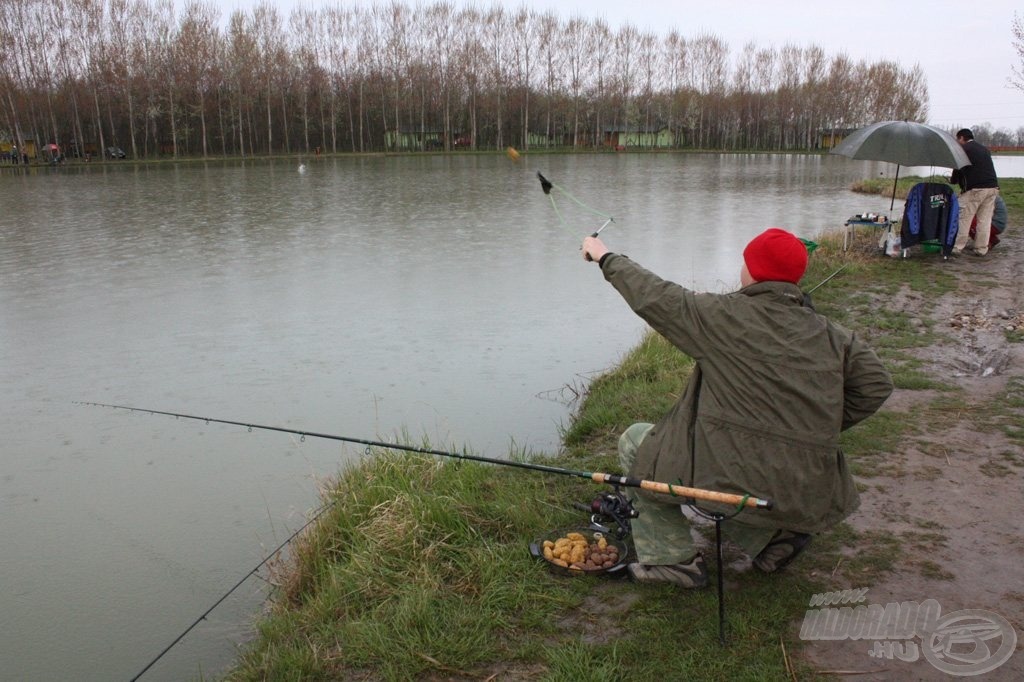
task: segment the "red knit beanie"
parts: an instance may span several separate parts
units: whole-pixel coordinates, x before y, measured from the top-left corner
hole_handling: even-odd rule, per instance
[[[773,227],[766,230],[750,241],[744,250],[743,255],[747,270],[755,281],[782,281],[797,284],[805,272],[808,260],[807,249],[803,242],[787,231]]]

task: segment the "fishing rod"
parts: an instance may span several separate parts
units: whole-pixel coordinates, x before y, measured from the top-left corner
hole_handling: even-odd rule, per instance
[[[807,290],[806,295],[809,295],[826,283],[832,279],[845,269],[850,264],[848,263],[844,264],[834,272],[808,291]]]
[[[823,285],[835,277],[846,268],[850,264],[846,263],[839,268],[834,272],[809,290],[803,293],[803,305],[809,309],[814,310],[814,306],[811,298],[811,294]]]
[[[597,483],[644,489],[653,492],[673,495],[681,498],[696,499],[732,505],[740,509],[748,507],[769,510],[773,508],[772,500],[759,498],[749,494],[734,494],[659,482],[600,472],[591,472],[512,460],[505,460],[481,456],[353,437],[238,421],[221,419],[128,406],[93,402],[75,401],[81,405],[102,407],[206,422],[245,427],[250,431],[256,429],[298,435],[302,441],[307,437],[338,441],[380,448],[405,451],[512,467],[589,479]]]
[[[134,682],[141,677],[201,622],[206,619],[209,614],[252,576],[258,572],[263,566],[275,556],[297,536],[337,504],[337,499],[324,506],[302,526],[292,534],[218,599],[137,674],[130,679]]]

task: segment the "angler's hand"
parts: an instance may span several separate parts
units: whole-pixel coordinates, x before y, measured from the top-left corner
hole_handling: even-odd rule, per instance
[[[583,256],[584,260],[598,262],[609,250],[598,237],[589,236],[584,239],[582,246]]]

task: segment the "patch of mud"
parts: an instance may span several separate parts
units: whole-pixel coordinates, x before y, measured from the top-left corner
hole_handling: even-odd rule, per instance
[[[624,634],[617,624],[623,621],[619,616],[627,612],[640,598],[640,594],[632,590],[622,590],[617,587],[617,578],[610,581],[595,583],[595,588],[592,593],[587,595],[579,608],[573,610],[557,622],[558,626],[588,644],[606,644],[621,638]]]
[[[1007,339],[1024,328],[1024,246],[1006,239],[984,259],[964,257],[947,262],[936,259],[936,267],[945,267],[959,280],[957,290],[933,298],[906,291],[894,300],[921,323],[928,320],[941,338],[934,345],[910,351],[937,381],[956,388],[951,392],[897,390],[883,409],[911,415],[946,394],[954,406],[940,411],[930,410],[926,427],[891,454],[876,476],[862,478],[862,507],[849,521],[857,531],[885,534],[896,539],[895,571],[882,575],[846,575],[841,566],[834,575],[835,589],[869,588],[864,605],[937,600],[944,615],[964,609],[978,609],[998,614],[1013,626],[1017,639],[1016,649],[1007,662],[975,679],[1018,681],[1024,679],[1024,514],[1021,504],[1024,479],[1024,456],[1019,443],[1008,438],[1006,428],[1024,430],[1024,413],[999,399],[1024,379],[1024,344]],[[925,644],[918,637],[900,644],[916,643],[916,660],[900,660],[898,648],[876,647],[873,640],[810,641],[801,654],[812,669],[848,679],[893,680],[950,680],[956,677],[932,664],[920,649]],[[997,651],[999,638],[969,646],[959,645],[951,654],[984,657]],[[903,658],[912,659],[915,649],[906,649]]]

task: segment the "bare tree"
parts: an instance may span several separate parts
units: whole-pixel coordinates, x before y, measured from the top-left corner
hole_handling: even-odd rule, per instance
[[[889,61],[875,62],[866,68],[864,83],[867,105],[866,115],[879,120],[922,120],[926,117],[928,101],[923,72],[918,65],[910,71],[904,71],[896,63]]]
[[[309,152],[312,148],[310,137],[310,99],[314,91],[322,87],[321,51],[320,12],[299,7],[293,10],[289,22],[294,41],[293,47],[304,151]],[[324,122],[321,117],[321,129]]]
[[[841,54],[832,58],[829,63],[826,76],[822,86],[825,92],[824,103],[824,127],[828,128],[833,135],[840,129],[853,125],[857,120],[851,117],[852,112],[850,104],[852,84],[854,76],[854,65],[846,54]]]
[[[509,79],[507,67],[506,44],[509,21],[508,17],[500,6],[493,6],[484,17],[484,44],[486,52],[493,103],[493,127],[495,131],[494,144],[499,149],[504,147],[505,102],[507,98],[507,84]]]
[[[801,87],[805,104],[803,108],[804,118],[804,131],[801,145],[807,148],[812,148],[821,122],[824,97],[822,80],[825,76],[827,59],[823,50],[817,46],[809,46],[804,53],[805,62],[804,75],[804,81]]]
[[[755,50],[755,87],[757,95],[754,115],[758,132],[756,145],[760,148],[770,148],[780,136],[779,116],[775,94],[777,87],[777,52],[773,47]]]
[[[512,60],[515,90],[519,101],[519,110],[521,134],[520,144],[525,150],[530,148],[530,93],[533,74],[533,60],[538,40],[538,18],[535,12],[523,7],[511,19],[512,34],[516,37],[510,41],[507,35],[501,38],[509,41],[509,50]]]
[[[604,112],[606,105],[610,78],[611,60],[608,50],[612,42],[612,34],[606,22],[599,19],[591,25],[591,43],[594,49],[593,63],[596,81],[594,87],[594,95],[596,111],[594,124],[595,146],[606,143],[603,134],[603,126],[605,125]]]
[[[109,21],[112,27],[106,49],[111,86],[119,90],[119,96],[123,101],[127,111],[122,114],[123,120],[122,127],[126,122],[132,157],[139,157],[136,127],[136,102],[134,87],[138,65],[134,59],[131,37],[134,33],[132,17],[138,15],[133,12],[128,0],[111,0],[109,6]],[[117,142],[117,133],[112,120],[111,125],[111,133]]]
[[[386,58],[384,52],[383,29],[384,13],[376,6],[363,14],[359,24],[361,28],[356,61],[362,70],[360,77],[360,89],[369,84],[380,92],[380,109],[379,113],[383,126],[384,139],[387,139],[388,124],[387,113],[388,107],[386,73]],[[361,108],[360,126],[360,151],[365,150],[364,144],[370,137],[370,130],[363,130],[370,127],[371,112],[368,105]],[[398,142],[397,129],[394,143]]]
[[[648,134],[654,133],[655,123],[660,124],[652,110],[655,102],[655,94],[659,87],[659,79],[661,71],[659,60],[658,42],[654,34],[647,32],[639,34],[637,55],[638,61],[638,71],[642,82],[639,105],[641,110],[643,126]],[[641,136],[640,140],[647,139]]]
[[[731,120],[733,126],[728,134],[733,140],[734,147],[753,147],[752,141],[757,135],[757,120],[754,115],[754,108],[757,97],[755,90],[755,78],[757,63],[757,46],[752,42],[748,42],[744,47],[737,61],[732,80],[732,105],[733,110]]]
[[[285,52],[282,45],[284,33],[282,17],[275,6],[265,0],[253,9],[251,28],[256,50],[256,62],[255,66],[261,90],[259,94],[264,109],[266,129],[266,153],[274,153],[274,121],[272,110],[275,92],[284,80],[283,71],[285,64]],[[282,120],[280,126],[283,135],[286,121]],[[280,92],[283,110],[285,94]]]
[[[271,0],[263,0],[251,10],[235,10],[223,26],[210,0],[1,0],[0,26],[16,36],[0,64],[0,124],[16,139],[72,141],[80,151],[94,140],[130,141],[133,157],[163,152],[207,156],[218,137],[221,152],[248,155],[328,145],[333,152],[393,149],[410,141],[399,134],[419,126],[418,149],[426,148],[429,128],[448,151],[465,137],[471,148],[563,144],[609,144],[608,127],[652,130],[667,122],[676,146],[793,150],[813,145],[819,129],[860,125],[883,117],[924,118],[928,105],[927,83],[919,67],[827,56],[819,46],[762,48],[750,42],[735,56],[719,37],[705,33],[689,39],[670,29],[664,36],[577,16],[563,22],[555,13],[501,7],[457,9],[453,0],[410,6],[406,0],[381,0],[363,7],[333,3],[319,9],[297,9],[285,21]],[[1021,19],[1014,15],[1015,46],[1024,50]],[[1018,86],[1024,74],[1014,69]]]
[[[0,60],[0,81],[5,96],[8,114],[8,124],[13,146],[14,162],[18,163],[18,155],[25,152],[26,125],[31,126],[31,108],[29,96],[33,89],[29,55],[26,41],[22,40],[20,34],[30,14],[25,2],[15,0],[7,11],[0,12],[0,28],[2,35],[14,37],[12,50],[6,53],[4,59]]]
[[[479,134],[478,117],[479,102],[485,78],[487,55],[483,34],[484,22],[483,18],[475,8],[461,10],[458,17],[459,25],[467,27],[459,33],[459,41],[458,57],[460,69],[465,86],[464,105],[467,110],[470,148],[475,151],[477,147]]]
[[[1015,12],[1011,27],[1011,32],[1013,36],[1012,44],[1019,60],[1019,64],[1011,66],[1012,74],[1008,79],[1009,83],[1013,88],[1024,91],[1024,19]]]
[[[636,80],[637,62],[637,52],[639,48],[640,33],[631,23],[625,23],[616,34],[614,41],[615,79],[617,95],[615,104],[613,124],[621,123],[621,128],[628,129],[630,125],[636,125],[637,117],[633,109],[631,99]]]
[[[330,82],[330,114],[331,146],[332,152],[337,153],[338,149],[337,131],[338,125],[337,101],[344,96],[347,115],[351,151],[362,151],[363,137],[360,130],[357,141],[355,112],[352,101],[353,89],[358,91],[357,108],[361,125],[363,105],[362,92],[363,78],[360,74],[357,58],[360,37],[357,31],[359,15],[357,10],[351,10],[341,7],[327,9],[324,30],[332,39],[328,41],[327,48],[331,75]]]
[[[429,54],[433,55],[435,67],[433,81],[437,86],[441,109],[441,128],[444,132],[443,141],[444,151],[451,151],[453,143],[452,104],[455,78],[454,73],[458,48],[456,41],[456,16],[454,6],[449,2],[439,2],[427,9],[425,23],[429,33]]]
[[[677,121],[685,123],[688,98],[685,85],[689,59],[688,45],[686,40],[674,30],[669,32],[664,42],[664,61],[666,66],[668,97],[668,114],[667,123],[674,136],[675,145],[681,145],[683,141],[682,126]]]
[[[219,13],[214,6],[200,0],[194,0],[185,6],[175,49],[178,65],[183,83],[191,85],[196,102],[191,107],[193,114],[199,117],[201,150],[204,158],[208,157],[207,100],[217,80],[215,73],[218,67],[219,37],[216,27],[219,17]]]
[[[240,156],[245,157],[247,145],[250,154],[255,153],[253,123],[253,113],[255,90],[258,74],[257,69],[258,49],[250,18],[241,10],[237,10],[229,17],[229,36],[227,54],[227,66],[232,94],[232,113],[234,132],[233,137],[237,137],[238,151]],[[248,134],[248,146],[245,142]]]
[[[78,44],[79,62],[81,70],[80,77],[83,84],[87,86],[92,97],[94,117],[92,123],[89,143],[93,142],[98,137],[100,150],[106,147],[100,105],[100,87],[102,80],[102,64],[104,56],[103,46],[107,24],[104,15],[104,4],[99,0],[71,0],[71,8],[74,25],[78,28],[74,36]],[[87,151],[84,131],[80,126],[78,140],[78,155],[86,156]]]
[[[572,147],[579,147],[580,137],[580,108],[587,77],[591,69],[594,46],[593,35],[588,28],[588,22],[580,17],[573,17],[564,28],[560,42],[564,45],[567,51],[566,58],[566,63],[568,71],[568,84],[572,105]]]
[[[720,140],[717,135],[715,114],[717,109],[717,100],[725,93],[728,49],[724,41],[714,34],[703,33],[690,43],[691,53],[694,57],[690,63],[691,82],[698,96],[697,144],[702,147],[720,144]]]
[[[176,68],[182,57],[178,50],[177,35],[179,28],[176,21],[174,3],[170,0],[157,0],[151,19],[155,39],[157,68],[154,74],[162,87],[166,105],[167,121],[170,128],[170,150],[173,157],[177,158],[179,154],[178,102],[180,76]],[[160,148],[164,141],[155,135],[154,142]],[[154,112],[154,127],[158,115]]]
[[[892,101],[889,105],[891,113],[891,118],[898,120],[923,121],[927,119],[929,104],[929,97],[926,78],[922,69],[918,63],[908,70],[898,68],[896,89],[890,93]]]
[[[548,11],[540,15],[538,26],[538,49],[544,77],[544,92],[546,104],[545,111],[544,142],[545,146],[550,146],[555,136],[553,117],[557,105],[558,95],[562,88],[563,54],[560,44],[561,33],[558,18],[553,12]]]
[[[390,80],[394,118],[395,144],[399,144],[401,129],[401,107],[403,100],[403,87],[408,79],[410,68],[410,14],[407,6],[393,0],[386,8],[382,8],[379,17],[383,22],[384,53],[386,60],[388,76]]]

